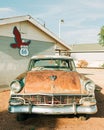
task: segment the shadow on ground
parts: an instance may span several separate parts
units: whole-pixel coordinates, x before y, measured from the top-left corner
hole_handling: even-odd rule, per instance
[[[96,97],[97,102],[98,112],[92,116],[96,117],[103,118],[104,118],[104,94],[101,92],[102,88],[100,86],[96,85],[95,97]]]

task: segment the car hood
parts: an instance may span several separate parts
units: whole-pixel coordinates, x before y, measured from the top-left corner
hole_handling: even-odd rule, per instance
[[[56,93],[62,93],[66,94],[67,93],[71,93],[75,94],[77,93],[81,93],[81,89],[80,78],[79,74],[76,72],[71,72],[59,71],[55,71],[46,70],[42,71],[32,71],[28,72],[25,78],[25,82],[24,91],[26,93],[49,93],[47,94],[53,93],[51,94]]]

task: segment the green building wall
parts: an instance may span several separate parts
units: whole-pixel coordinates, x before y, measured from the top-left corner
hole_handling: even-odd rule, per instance
[[[0,36],[0,85],[9,85],[12,80],[18,75],[23,72],[26,71],[28,64],[29,61],[31,56],[36,55],[41,55],[46,54],[48,55],[55,54],[54,47],[55,44],[52,42],[39,41],[31,40],[31,44],[30,42],[28,49],[29,49],[29,55],[25,57],[20,55],[19,51],[21,50],[18,48],[12,48],[10,45],[13,43],[15,43],[15,39],[12,37],[8,37]],[[26,41],[28,40],[26,39],[22,39]]]

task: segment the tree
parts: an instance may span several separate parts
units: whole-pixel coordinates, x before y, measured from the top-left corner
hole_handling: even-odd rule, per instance
[[[104,26],[102,26],[99,34],[98,33],[99,37],[99,44],[103,46],[104,46]]]

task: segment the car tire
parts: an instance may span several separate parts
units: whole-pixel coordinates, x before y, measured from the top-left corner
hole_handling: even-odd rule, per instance
[[[27,119],[28,117],[28,115],[26,114],[19,114],[21,113],[17,114],[16,118],[18,122],[19,121],[23,121]]]

